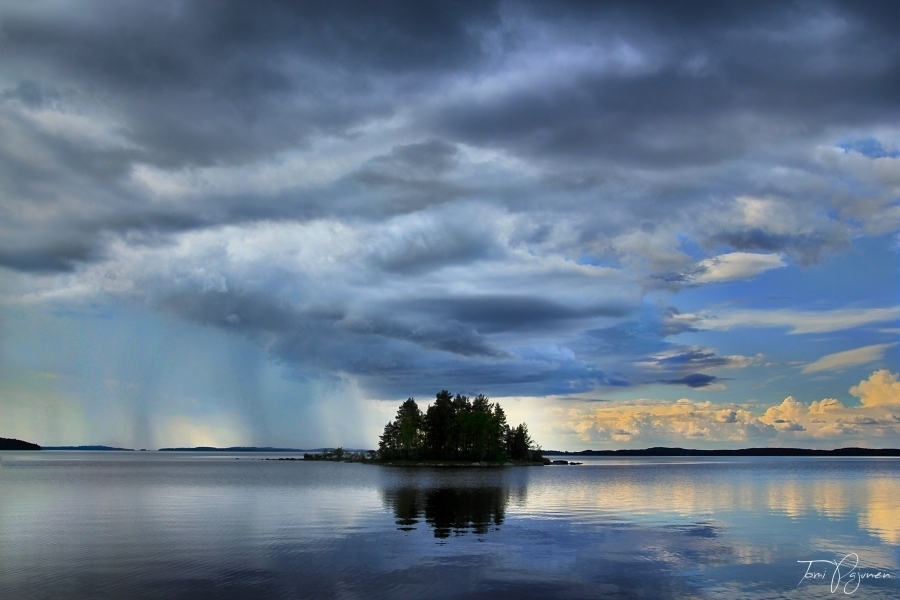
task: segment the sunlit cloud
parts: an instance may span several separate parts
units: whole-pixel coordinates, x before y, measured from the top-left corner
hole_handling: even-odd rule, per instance
[[[861,381],[858,385],[852,387],[849,392],[859,398],[864,407],[900,407],[900,383],[897,376],[886,369],[882,369],[873,373],[868,380]]]
[[[592,405],[560,406],[556,409],[556,420],[565,424],[563,429],[573,439],[557,438],[569,446],[576,444],[591,444],[601,447],[615,446],[642,447],[664,444],[683,446],[707,447],[711,444],[770,446],[812,444],[816,446],[840,446],[844,445],[889,446],[900,442],[900,385],[895,374],[880,369],[849,391],[861,398],[862,406],[848,407],[832,397],[806,404],[789,396],[779,403],[767,407],[756,404],[723,404],[684,398],[676,402],[656,400],[628,401],[610,401]]]
[[[791,334],[823,333],[844,330],[862,326],[900,320],[900,306],[893,307],[861,309],[840,309],[824,311],[784,310],[723,310],[708,314],[696,315],[695,322],[698,327],[719,330],[728,330],[736,328],[787,328]]]
[[[766,271],[787,266],[781,255],[777,254],[760,254],[741,252],[736,252],[705,259],[697,263],[695,271],[687,277],[688,281],[702,283],[719,282],[750,279]]]
[[[881,360],[888,349],[898,345],[894,343],[889,344],[879,344],[862,347],[851,350],[826,355],[800,369],[802,373],[811,373],[844,369],[850,367],[867,364]]]

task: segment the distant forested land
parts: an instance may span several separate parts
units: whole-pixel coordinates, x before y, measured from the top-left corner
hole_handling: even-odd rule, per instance
[[[472,398],[458,394],[454,397],[449,391],[444,390],[437,394],[434,402],[422,413],[413,397],[401,404],[395,419],[386,425],[379,443],[379,456],[382,460],[503,462],[508,461],[542,461],[540,448],[532,440],[524,423],[514,427],[508,426],[505,413],[499,403],[492,403],[483,394]]]
[[[237,452],[280,453],[326,453],[333,452],[337,449],[331,448],[305,449],[273,447],[215,447],[202,446],[198,447],[181,447],[161,448],[157,451],[164,452],[224,452],[233,453]],[[339,449],[345,452],[351,452],[355,453],[366,452],[375,452],[362,449],[349,449]]]
[[[543,453],[548,455],[579,456],[847,456],[870,457],[900,457],[900,449],[877,449],[850,447],[831,450],[816,449],[774,447],[734,449],[709,449],[705,450],[661,447],[655,447],[644,449],[598,450],[586,450],[574,452],[548,450]]]
[[[44,447],[43,450],[54,450],[77,451],[134,451],[133,449],[107,446],[103,445],[84,445],[80,446],[58,446]]]
[[[263,447],[215,447],[202,446],[198,447],[183,447],[161,448],[158,451],[165,452],[270,452],[295,453],[304,452],[305,450],[293,448]]]
[[[41,450],[41,446],[28,442],[16,439],[0,438],[0,450]]]

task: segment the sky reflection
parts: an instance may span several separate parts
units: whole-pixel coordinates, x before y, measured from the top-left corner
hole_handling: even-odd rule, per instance
[[[900,461],[867,459],[587,460],[583,466],[481,469],[386,468],[369,465],[264,461],[256,458],[144,454],[116,455],[41,453],[32,458],[3,453],[0,470],[0,597],[56,598],[63,591],[73,598],[332,598],[336,597],[515,598],[811,598],[829,594],[827,582],[797,585],[803,575],[802,560],[830,560],[854,551],[863,567],[900,575],[900,549],[897,526]],[[863,582],[859,598],[896,598],[897,579]]]

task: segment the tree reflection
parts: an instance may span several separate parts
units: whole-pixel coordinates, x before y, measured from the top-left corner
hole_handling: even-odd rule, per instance
[[[404,487],[385,491],[384,498],[385,504],[394,511],[399,530],[407,531],[415,529],[422,518],[433,528],[435,537],[440,538],[447,538],[451,535],[463,535],[470,532],[480,535],[496,530],[502,524],[509,499],[509,490],[499,487],[453,488],[449,487],[429,488]]]

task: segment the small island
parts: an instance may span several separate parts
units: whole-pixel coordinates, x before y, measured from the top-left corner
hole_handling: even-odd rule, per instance
[[[499,403],[492,403],[483,393],[473,398],[458,394],[454,397],[448,390],[441,390],[423,414],[414,398],[410,397],[400,406],[395,419],[386,425],[379,441],[378,462],[390,465],[479,466],[511,464],[528,465],[545,465],[540,447],[531,439],[526,423],[512,427],[507,424],[506,415]]]

